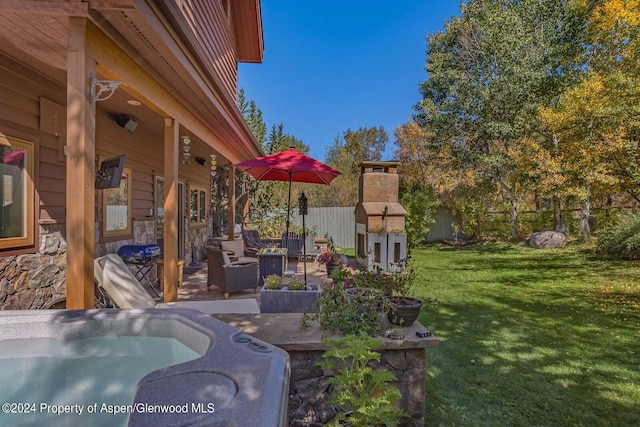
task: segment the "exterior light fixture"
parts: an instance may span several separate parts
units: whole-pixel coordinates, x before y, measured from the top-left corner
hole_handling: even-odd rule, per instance
[[[186,135],[182,137],[183,147],[183,163],[186,167],[187,166],[191,163],[190,160],[190,148],[191,150],[190,144],[191,140],[187,133]]]

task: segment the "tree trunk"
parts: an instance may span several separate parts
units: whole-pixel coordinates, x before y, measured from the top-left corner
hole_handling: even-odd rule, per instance
[[[518,224],[518,218],[517,201],[514,196],[512,197],[510,193],[510,201],[511,223],[511,234],[514,239],[519,237]]]
[[[581,206],[581,214],[579,230],[580,232],[580,240],[583,242],[587,242],[591,239],[590,225],[589,227],[590,208],[591,204],[589,199],[587,199],[582,201]]]
[[[562,218],[561,203],[559,197],[555,196],[553,198],[553,231],[562,232],[563,230],[563,223]]]
[[[515,187],[513,188],[509,187],[499,176],[495,176],[498,183],[507,194],[508,194],[510,203],[511,225],[511,234],[513,239],[517,239],[519,237],[518,222],[517,198],[516,195]]]

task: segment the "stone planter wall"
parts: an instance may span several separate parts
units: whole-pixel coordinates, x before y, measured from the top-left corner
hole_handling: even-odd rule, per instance
[[[321,426],[331,421],[337,414],[336,408],[329,402],[334,386],[326,384],[331,375],[325,372],[315,364],[322,360],[323,351],[289,351],[291,366],[291,375],[288,410],[290,427],[313,426]],[[393,385],[401,391],[402,396],[400,407],[411,417],[403,421],[402,426],[424,426],[425,358],[425,348],[414,349],[382,350],[380,363],[373,367],[380,369],[387,369],[394,373],[398,380]]]
[[[317,322],[310,322],[306,328],[301,326],[301,314],[291,313],[274,314],[263,313],[256,315],[223,314],[216,315],[219,319],[257,338],[286,350],[290,356],[291,372],[288,413],[290,427],[310,426],[319,427],[331,421],[337,413],[335,408],[329,401],[334,387],[327,384],[330,373],[324,371],[316,365],[328,347],[322,340],[327,332],[321,330]],[[392,384],[399,389],[402,395],[399,406],[411,416],[402,422],[402,426],[425,426],[425,351],[430,347],[438,345],[439,341],[435,336],[419,338],[414,334],[425,329],[418,321],[404,330],[404,339],[396,340],[382,338],[383,343],[376,351],[381,352],[381,359],[376,368],[389,369],[399,379]]]

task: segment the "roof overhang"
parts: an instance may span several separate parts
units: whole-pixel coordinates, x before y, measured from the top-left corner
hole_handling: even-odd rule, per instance
[[[64,86],[67,58],[68,16],[86,16],[109,41],[115,55],[103,55],[104,64],[98,63],[98,71],[107,77],[125,81],[124,89],[146,102],[149,107],[162,117],[170,117],[172,112],[161,103],[152,104],[143,87],[137,87],[126,79],[133,64],[150,80],[178,102],[189,115],[192,123],[197,123],[203,141],[232,163],[248,160],[263,154],[237,106],[234,94],[224,89],[221,80],[203,54],[197,38],[184,37],[180,30],[187,26],[184,14],[175,8],[175,0],[113,0],[61,1],[9,0],[0,2],[0,41],[7,41],[4,51],[27,54],[31,63]],[[253,8],[253,20],[246,18],[241,20],[248,29],[258,34],[260,56],[262,51],[262,33],[258,0],[239,0],[250,12]],[[115,57],[127,59],[126,64]],[[251,43],[244,43],[245,49]],[[20,60],[27,60],[23,54]]]
[[[260,0],[230,0],[231,12],[231,20],[232,28],[236,42],[237,53],[239,62],[258,63],[262,62],[264,49],[262,22],[261,13]]]

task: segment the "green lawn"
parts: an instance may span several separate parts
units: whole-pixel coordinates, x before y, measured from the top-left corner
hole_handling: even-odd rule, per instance
[[[440,338],[440,346],[426,350],[426,425],[432,426],[623,426],[640,425],[640,263],[614,261],[599,259],[574,246],[558,250],[538,250],[511,244],[488,244],[457,248],[437,245],[414,250],[413,263],[419,274],[416,292],[425,302],[419,321]]]

